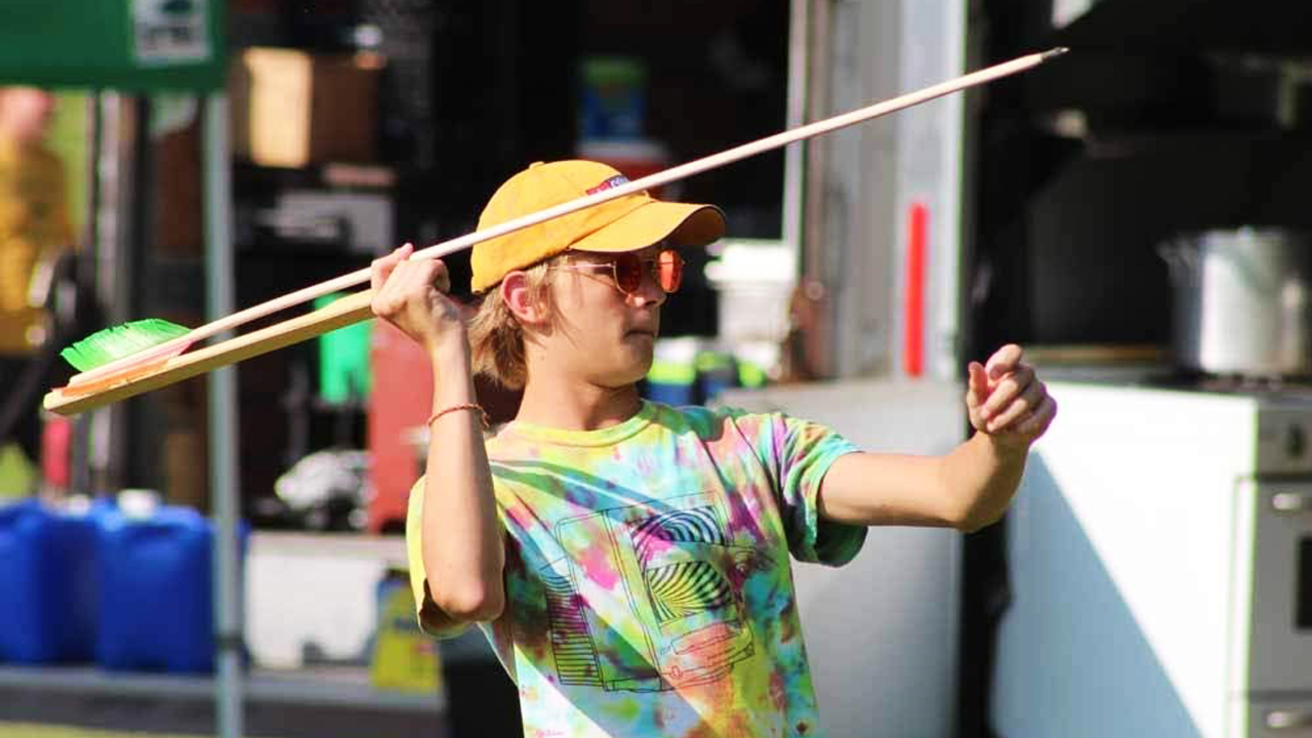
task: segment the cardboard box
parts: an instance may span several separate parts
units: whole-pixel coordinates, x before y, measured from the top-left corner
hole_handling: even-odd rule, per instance
[[[382,65],[380,56],[368,54],[325,55],[290,49],[256,47],[245,49],[234,61],[231,80],[232,140],[234,154],[264,166],[293,168],[329,161],[369,162],[374,159],[377,128],[377,84]]]

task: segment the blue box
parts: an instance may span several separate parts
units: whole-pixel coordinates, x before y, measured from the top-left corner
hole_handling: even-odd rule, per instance
[[[637,58],[597,56],[585,58],[581,65],[580,109],[578,115],[580,140],[625,140],[641,138],[645,129],[647,72],[645,65]]]

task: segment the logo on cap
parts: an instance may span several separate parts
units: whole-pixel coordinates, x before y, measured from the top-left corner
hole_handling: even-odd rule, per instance
[[[631,180],[622,175],[617,175],[586,191],[589,196],[627,183]]]

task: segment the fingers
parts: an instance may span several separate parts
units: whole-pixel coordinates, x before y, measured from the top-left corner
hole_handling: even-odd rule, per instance
[[[451,285],[449,273],[444,263],[436,259],[412,260],[408,258],[413,252],[413,247],[408,244],[389,255],[374,261],[371,267],[371,284],[374,289],[371,304],[374,314],[395,322],[406,311],[418,310],[409,321],[425,322],[421,315],[435,315],[434,310],[445,312],[448,307],[439,307],[440,299],[433,292],[448,293]]]
[[[1022,349],[1017,344],[1007,344],[996,351],[987,361],[985,365],[989,380],[995,380],[1000,379],[1008,373],[1014,371],[1020,366],[1023,355]]]
[[[430,285],[444,293],[449,293],[451,284],[448,270],[442,261],[435,259],[412,261],[408,260],[415,250],[413,244],[408,243],[385,256],[374,260],[371,264],[370,284],[375,294],[380,294],[386,289],[397,291],[405,291],[405,286]],[[392,281],[392,274],[397,274],[398,278]]]
[[[409,258],[414,249],[413,244],[407,243],[385,256],[373,260],[371,264],[370,284],[373,292],[378,294],[398,264]]]
[[[1048,395],[1046,385],[1038,379],[1033,368],[1023,362],[1023,351],[1016,344],[1008,344],[995,351],[982,366],[976,361],[968,364],[968,385],[966,401],[972,425],[978,430],[997,436],[1031,443],[1045,432],[1056,414],[1056,402]]]
[[[1014,428],[1014,432],[1018,435],[1033,439],[1040,437],[1047,429],[1055,417],[1057,410],[1057,402],[1050,396],[1045,394],[1041,402],[1035,409],[1033,413]]]
[[[980,410],[982,417],[987,420],[991,420],[1024,394],[1036,380],[1033,369],[1027,365],[1021,364],[1017,368],[994,384],[986,400]]]
[[[444,263],[439,260],[431,260],[411,261],[399,266],[399,272],[397,282],[397,291],[406,294],[413,292],[423,294],[431,287],[442,293],[449,293],[450,285],[449,273]]]
[[[995,432],[1006,429],[1031,414],[1037,411],[1047,397],[1046,388],[1042,382],[1034,379],[1031,370],[1030,374],[1031,380],[1014,399],[993,413],[989,413],[986,428],[989,432]]]
[[[451,287],[450,275],[444,263],[439,260],[432,260],[435,266],[431,283],[438,291],[444,294],[449,294]]]

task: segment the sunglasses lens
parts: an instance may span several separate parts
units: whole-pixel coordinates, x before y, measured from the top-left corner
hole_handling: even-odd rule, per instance
[[[643,263],[637,256],[632,254],[623,254],[617,256],[613,262],[616,284],[621,291],[627,294],[637,292],[641,285]]]
[[[644,260],[633,254],[618,254],[612,261],[616,286],[626,294],[632,294],[640,289],[645,270],[650,270],[653,277],[665,293],[672,293],[678,290],[682,280],[684,261],[676,251],[666,250],[659,253],[655,260]]]
[[[684,260],[675,250],[664,250],[659,253],[656,265],[659,284],[665,293],[674,293],[679,289],[682,279]]]

